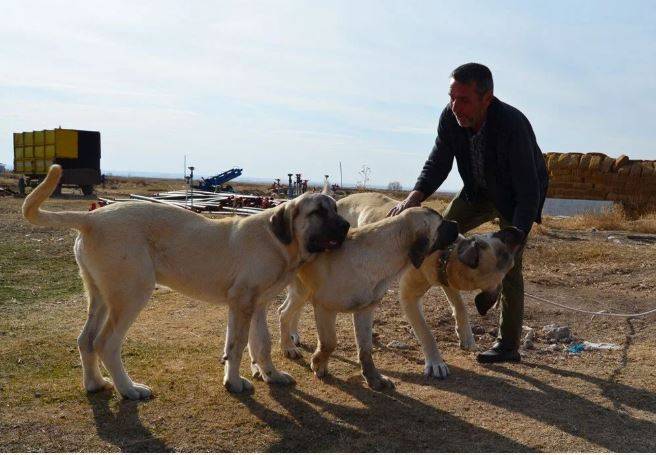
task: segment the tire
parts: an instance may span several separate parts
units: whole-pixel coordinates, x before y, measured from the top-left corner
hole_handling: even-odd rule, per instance
[[[82,193],[86,196],[92,195],[94,191],[93,185],[80,185],[80,187],[82,191]]]

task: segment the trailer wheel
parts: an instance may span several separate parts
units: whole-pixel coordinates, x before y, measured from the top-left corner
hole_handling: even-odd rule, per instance
[[[94,190],[93,187],[93,185],[80,185],[80,187],[82,191],[82,193],[86,196],[92,195]]]
[[[60,182],[55,188],[54,192],[53,193],[54,196],[61,196],[62,194],[62,185]]]

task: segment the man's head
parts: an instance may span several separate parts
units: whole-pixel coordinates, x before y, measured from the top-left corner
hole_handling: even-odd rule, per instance
[[[493,94],[493,81],[491,71],[486,66],[476,63],[468,63],[458,67],[451,73],[450,88],[449,93],[451,101],[450,106],[460,126],[478,131],[484,122],[488,108],[492,100]]]

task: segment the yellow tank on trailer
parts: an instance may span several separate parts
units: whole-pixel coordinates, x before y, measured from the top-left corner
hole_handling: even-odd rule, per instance
[[[94,184],[100,183],[100,132],[57,128],[52,130],[44,130],[13,133],[14,157],[14,168],[15,172],[24,174],[31,179],[37,180],[46,175],[50,166],[55,163],[62,165],[64,171],[61,182],[65,184],[79,185],[86,194],[91,192]]]

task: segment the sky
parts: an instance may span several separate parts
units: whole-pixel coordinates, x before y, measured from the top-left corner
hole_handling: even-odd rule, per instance
[[[449,73],[460,64],[473,61],[487,65],[493,72],[496,96],[521,110],[530,119],[543,152],[601,152],[611,156],[627,155],[632,159],[656,159],[656,2],[650,1],[366,1],[128,1],[41,2],[4,0],[0,4],[0,162],[13,165],[12,132],[62,128],[101,131],[102,169],[106,173],[161,173],[182,176],[184,163],[196,166],[195,176],[210,176],[233,167],[244,168],[243,178],[271,180],[299,172],[312,181],[322,181],[325,173],[338,184],[341,161],[344,184],[362,182],[362,166],[370,168],[368,184],[381,187],[399,181],[404,189],[411,189],[434,143],[438,116],[448,102]],[[455,167],[440,190],[455,191],[462,185]]]

